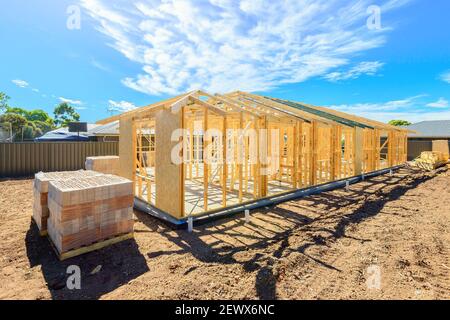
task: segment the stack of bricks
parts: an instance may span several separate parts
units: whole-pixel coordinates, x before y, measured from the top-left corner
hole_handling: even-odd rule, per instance
[[[98,177],[73,179],[65,181],[54,181],[49,183],[48,203],[50,214],[48,222],[48,234],[59,254],[62,255],[70,251],[122,235],[132,234],[134,222],[133,217],[133,203],[132,182],[120,177],[109,175],[103,175]]]
[[[119,157],[117,156],[104,156],[100,157],[87,157],[86,159],[85,166],[86,170],[91,170],[99,172],[106,174],[118,175],[119,173]]]
[[[77,178],[90,177],[102,175],[100,173],[89,171],[79,170],[81,171],[56,172],[46,173],[42,172],[35,174],[33,193],[34,193],[33,214],[33,218],[37,225],[41,235],[47,235],[47,220],[49,216],[48,201],[48,187],[50,181],[62,181]]]

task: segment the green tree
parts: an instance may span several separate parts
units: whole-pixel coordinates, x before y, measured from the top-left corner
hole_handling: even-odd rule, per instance
[[[69,122],[76,122],[80,120],[80,115],[76,112],[74,107],[70,106],[68,103],[64,102],[62,103],[61,103],[57,106],[56,107],[54,111],[54,122],[56,126],[61,127],[67,126]]]
[[[34,123],[30,123],[30,122],[22,128],[22,138],[25,140],[31,140],[42,135],[43,133],[40,129],[32,125]]]
[[[19,114],[11,113],[7,113],[0,115],[0,123],[7,123],[11,124],[12,129],[12,133],[15,138],[13,139],[17,140],[21,140],[22,129],[28,122],[26,118]]]
[[[5,93],[1,92],[0,93],[0,113],[4,112],[7,109],[8,105],[8,101],[10,98]]]
[[[45,133],[50,131],[54,129],[53,119],[51,119],[52,123],[40,121],[34,121],[32,122],[37,130],[39,130],[43,133]]]
[[[32,139],[41,135],[55,128],[54,120],[50,116],[49,114],[42,110],[38,109],[29,111],[23,108],[17,107],[12,107],[7,104],[9,97],[0,91],[0,111],[4,112],[1,116],[0,123],[11,123],[13,134],[16,140],[27,139]]]
[[[395,126],[408,126],[412,124],[408,121],[404,120],[390,120],[388,124]]]
[[[37,134],[41,132],[45,133],[55,128],[54,121],[45,111],[41,110],[33,110],[29,111],[22,108],[16,107],[6,107],[6,113],[19,115],[23,117],[28,121],[28,125],[32,127]]]
[[[38,109],[37,110],[33,110],[28,112],[28,117],[26,118],[30,121],[40,121],[42,122],[53,123],[53,119],[49,116],[49,114],[42,110]]]
[[[29,111],[26,110],[22,108],[17,107],[13,107],[7,106],[6,109],[6,113],[17,114],[22,116],[28,119],[29,115]]]

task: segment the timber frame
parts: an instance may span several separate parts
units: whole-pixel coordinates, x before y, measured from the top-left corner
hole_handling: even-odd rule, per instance
[[[401,165],[407,161],[407,130],[371,120],[326,108],[237,91],[223,95],[218,94],[212,95],[202,91],[194,91],[155,104],[133,110],[98,122],[102,124],[120,120],[120,175],[133,181],[136,197],[178,219],[207,213],[310,187]],[[174,161],[174,154],[183,161]],[[182,129],[176,136],[177,129]]]

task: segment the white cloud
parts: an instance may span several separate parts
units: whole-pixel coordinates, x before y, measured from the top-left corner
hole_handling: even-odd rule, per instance
[[[430,112],[430,108],[422,108],[427,103],[422,100],[428,95],[422,94],[417,96],[409,97],[404,99],[373,103],[362,103],[338,105],[333,105],[329,107],[337,110],[380,121],[385,122],[395,119],[407,120],[414,123],[420,121],[431,120],[450,119],[450,111],[446,110]],[[438,102],[444,103],[440,99]]]
[[[329,107],[341,111],[350,113],[373,112],[380,112],[395,111],[401,109],[411,108],[416,106],[420,104],[420,98],[426,97],[425,93],[420,95],[414,96],[399,100],[394,100],[386,102],[372,103],[359,103],[355,104],[333,105]]]
[[[445,108],[449,107],[449,101],[444,98],[441,97],[438,101],[427,104],[428,107],[437,108]]]
[[[59,99],[62,103],[63,102],[70,104],[77,105],[82,105],[83,103],[82,101],[78,100],[70,99],[62,97],[59,97]]]
[[[363,75],[368,75],[372,76],[376,74],[380,68],[384,66],[384,63],[377,61],[371,62],[362,62],[346,71],[338,71],[330,73],[324,76],[324,78],[330,81],[334,82],[344,80],[355,79]]]
[[[132,110],[137,108],[135,105],[129,102],[125,101],[121,101],[117,102],[112,100],[109,100],[108,103],[109,103],[108,107],[108,111],[113,112],[124,112]]]
[[[30,84],[26,81],[17,79],[18,80],[12,80],[12,84],[13,83],[19,87],[23,88],[27,88],[29,85]]]
[[[91,65],[98,69],[106,72],[110,72],[111,71],[109,67],[98,61],[94,59],[91,59],[90,64],[91,62]]]
[[[135,90],[149,94],[174,94],[200,88],[213,92],[224,92],[239,89],[249,91],[267,90],[288,83],[298,83],[311,78],[328,74],[334,69],[348,64],[356,54],[385,44],[385,30],[369,31],[366,25],[368,7],[372,4],[372,0],[353,0],[344,4],[339,0],[288,0],[284,1],[262,0],[243,0],[239,2],[231,0],[141,0],[112,2],[105,0],[80,0],[83,6],[96,23],[97,29],[108,37],[110,46],[132,61],[142,65],[142,70],[139,74],[126,76],[121,83]],[[405,4],[407,0],[383,0],[383,13]],[[377,67],[362,64],[360,68]],[[361,74],[371,72],[360,70]]]
[[[446,72],[441,75],[441,79],[446,82],[449,83],[450,83],[450,71],[448,71]]]
[[[30,90],[36,93],[39,93],[40,91],[39,89],[31,87],[29,83],[28,82],[24,80],[16,79],[17,80],[12,80],[12,84],[13,83],[19,87],[21,88],[25,88]]]

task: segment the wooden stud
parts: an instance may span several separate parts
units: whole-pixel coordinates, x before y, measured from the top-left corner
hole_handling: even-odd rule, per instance
[[[208,149],[209,142],[207,138],[207,132],[209,127],[208,124],[208,108],[204,107],[203,134],[203,178],[204,190],[203,194],[204,204],[204,208],[205,212],[208,211],[208,196],[209,180],[208,182],[209,176],[208,164],[209,160]]]
[[[312,121],[311,132],[311,167],[310,166],[311,174],[311,185],[316,185],[317,183],[317,167],[318,147],[319,147],[318,140],[318,125],[316,121]]]
[[[186,166],[185,161],[187,152],[186,148],[187,144],[187,138],[186,134],[184,130],[186,127],[185,108],[182,108],[180,112],[179,111],[180,117],[180,127],[183,131],[183,135],[180,137],[180,141],[182,144],[182,148],[181,155],[182,162],[179,166],[180,174],[179,190],[180,198],[180,211],[183,218],[186,214],[185,209],[185,179],[186,181],[185,174]]]
[[[243,163],[241,163],[245,160],[243,158],[245,151],[242,149],[246,148],[244,146],[244,132],[243,134],[244,125],[243,112],[240,112],[239,117],[239,125],[240,133],[238,139],[238,159],[239,163],[238,164],[239,186],[239,203],[242,203],[243,199]]]
[[[222,143],[223,147],[222,156],[223,160],[222,175],[222,206],[226,208],[227,202],[227,187],[228,173],[227,152],[227,117],[223,117],[222,136]]]
[[[296,122],[294,126],[293,137],[293,188],[297,190],[298,184],[298,143],[299,137],[298,126],[298,122]]]
[[[298,179],[299,181],[298,186],[299,188],[303,188],[304,184],[303,175],[303,124],[302,122],[298,122],[298,148],[297,153],[298,151],[297,158],[297,163]]]
[[[354,156],[353,158],[354,174],[356,176],[361,175],[363,172],[363,165],[364,149],[363,151],[364,146],[363,142],[364,138],[364,132],[362,128],[356,127],[354,130],[353,152]]]

